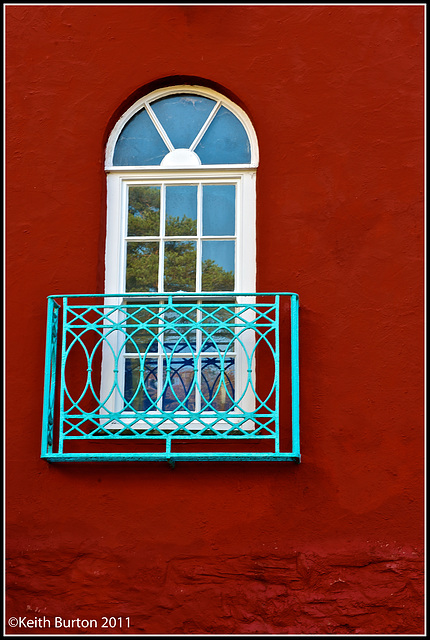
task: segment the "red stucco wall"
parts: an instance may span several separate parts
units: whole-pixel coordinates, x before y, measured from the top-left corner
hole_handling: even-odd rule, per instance
[[[39,628],[37,620],[97,619],[100,634],[103,615],[131,619],[123,633],[374,633],[422,633],[423,461],[423,265],[423,6],[119,6],[7,6],[6,10],[7,114],[7,483],[8,615],[36,621],[31,629],[6,627],[7,633],[76,633],[76,629]],[[105,219],[104,145],[113,123],[125,107],[161,79],[172,76],[194,77],[230,96],[246,109],[256,129],[260,147],[258,178],[258,289],[265,291],[297,291],[301,301],[301,390],[302,464],[178,463],[173,471],[167,464],[49,464],[39,459],[47,294],[102,292]]]

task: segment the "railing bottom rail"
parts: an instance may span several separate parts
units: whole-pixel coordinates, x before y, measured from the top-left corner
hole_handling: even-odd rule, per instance
[[[146,453],[121,454],[117,453],[70,453],[52,454],[41,456],[49,462],[69,461],[69,462],[124,461],[132,462],[139,461],[167,462],[171,464],[180,461],[255,461],[277,461],[282,462],[291,461],[299,463],[301,458],[297,455],[290,453],[269,453],[271,452],[245,454],[239,453],[177,453],[169,455],[158,453]]]

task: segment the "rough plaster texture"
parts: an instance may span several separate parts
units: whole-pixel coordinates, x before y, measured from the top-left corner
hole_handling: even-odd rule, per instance
[[[105,6],[10,6],[6,8],[7,64],[7,484],[8,616],[83,618],[130,616],[131,626],[122,633],[423,633],[423,462],[423,265],[423,6]],[[303,460],[301,464],[178,464],[174,470],[163,464],[50,465],[39,459],[42,404],[46,295],[103,291],[105,215],[104,145],[113,124],[128,105],[164,79],[166,84],[192,79],[224,92],[247,111],[258,133],[261,160],[257,180],[258,290],[298,291],[301,302],[301,415]],[[56,631],[45,627],[25,630],[36,635]]]

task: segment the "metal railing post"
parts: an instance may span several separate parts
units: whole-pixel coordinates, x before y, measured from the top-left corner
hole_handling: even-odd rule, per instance
[[[41,453],[42,457],[53,453],[53,433],[55,394],[56,372],[57,341],[59,306],[52,298],[48,298],[46,339],[45,360],[44,396],[43,409],[43,419],[42,434]]]
[[[300,429],[299,422],[300,418],[299,409],[299,297],[294,293],[291,297],[291,381],[292,403],[292,452],[299,462],[300,459]]]

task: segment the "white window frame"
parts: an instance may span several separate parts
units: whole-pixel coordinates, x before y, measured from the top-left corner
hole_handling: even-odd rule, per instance
[[[211,183],[236,183],[236,211],[235,292],[224,294],[235,296],[240,303],[240,293],[251,293],[256,291],[256,169],[258,165],[258,147],[256,134],[248,117],[243,110],[231,101],[215,91],[202,87],[180,85],[155,91],[139,100],[124,113],[113,128],[106,147],[107,217],[105,259],[105,294],[125,294],[127,199],[127,188],[129,184],[190,183],[201,181]],[[251,149],[251,160],[249,164],[209,165],[197,165],[189,155],[170,154],[170,160],[158,166],[113,166],[113,156],[118,138],[125,124],[143,107],[152,115],[148,102],[177,93],[193,93],[216,100],[216,104],[212,112],[212,118],[221,105],[227,107],[241,122],[248,136]],[[114,381],[112,349],[104,342],[101,377],[101,399],[107,398]],[[119,394],[112,394],[105,404],[108,411],[119,412],[121,408]],[[237,358],[236,382],[237,388],[241,387],[241,380],[247,375],[244,363]],[[245,408],[251,411],[254,398],[249,394],[244,399]],[[123,297],[114,298],[105,298],[106,303],[121,304]],[[202,135],[193,144],[194,149]],[[112,345],[113,350],[118,348],[118,344]],[[121,369],[117,375],[124,377]],[[158,130],[160,123],[154,122]],[[249,297],[243,301],[251,302]],[[202,428],[200,423],[196,428]],[[167,147],[172,151],[171,145]]]

